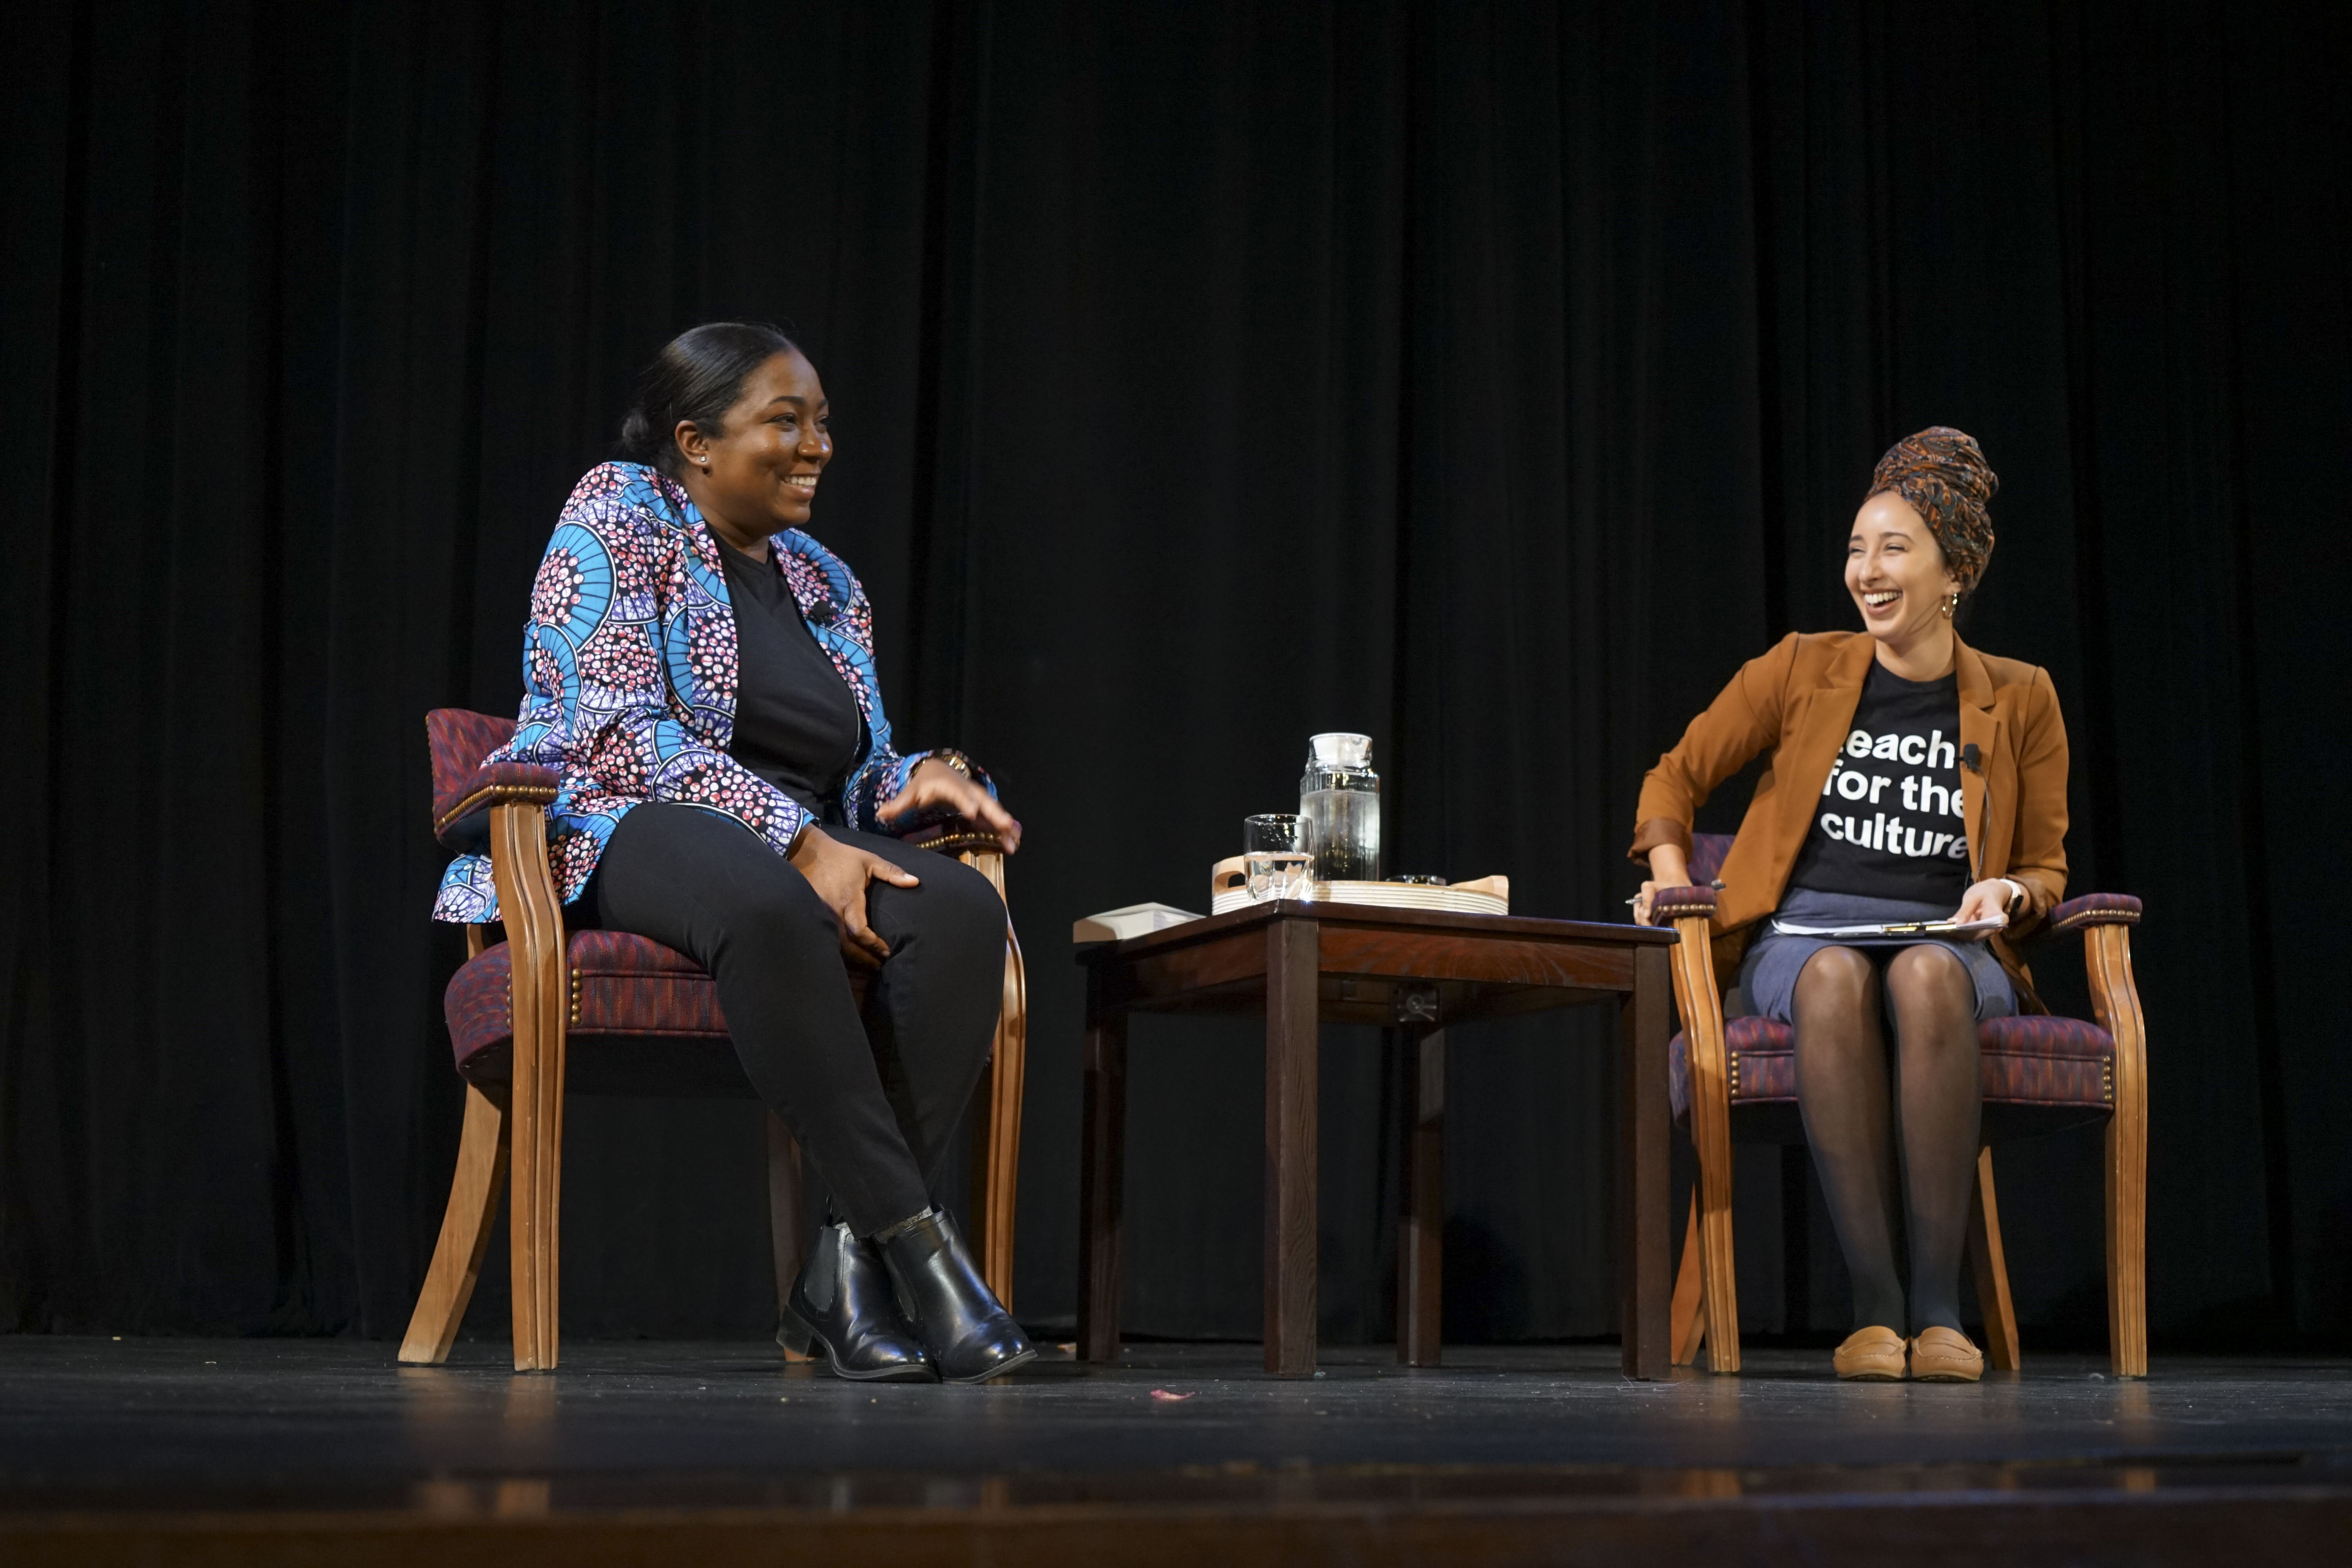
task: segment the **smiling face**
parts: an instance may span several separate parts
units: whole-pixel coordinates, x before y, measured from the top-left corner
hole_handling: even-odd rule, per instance
[[[1881,642],[1899,649],[1910,647],[1948,624],[1945,607],[1960,585],[1947,567],[1942,551],[1918,513],[1895,491],[1872,496],[1859,510],[1849,542],[1844,581],[1863,616],[1865,628]]]
[[[796,351],[771,356],[747,377],[719,431],[707,431],[690,422],[680,422],[674,436],[686,464],[688,489],[713,530],[731,546],[761,554],[769,534],[808,523],[820,474],[833,454],[828,405],[814,367]]]

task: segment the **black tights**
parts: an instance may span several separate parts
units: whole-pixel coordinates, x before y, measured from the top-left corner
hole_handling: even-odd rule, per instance
[[[1903,947],[1882,964],[1855,948],[1824,947],[1805,964],[1795,987],[1793,1013],[1799,1098],[1803,1122],[1853,1281],[1855,1328],[1880,1324],[1905,1332],[1905,1292],[1895,1262],[1896,1165],[1900,1158],[1902,1209],[1910,1258],[1910,1333],[1933,1326],[1959,1330],[1958,1279],[1979,1149],[1981,1096],[1973,982],[1958,957],[1937,944]],[[1892,1092],[1882,1028],[1882,984],[1896,1031]]]
[[[753,1086],[793,1131],[855,1232],[867,1237],[929,1206],[929,1187],[992,1047],[1005,958],[1005,909],[986,878],[948,856],[908,847],[893,838],[830,828],[822,831],[898,864],[921,879],[918,889],[869,883],[867,921],[891,949],[857,1011],[833,913],[788,861],[735,821],[691,806],[656,802],[634,807],[619,823],[580,902],[566,913],[576,924],[638,933],[689,955],[713,975],[737,1053]]]

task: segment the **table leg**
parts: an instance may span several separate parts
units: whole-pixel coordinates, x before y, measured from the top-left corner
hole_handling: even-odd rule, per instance
[[[1402,1199],[1399,1233],[1398,1313],[1398,1355],[1402,1364],[1435,1367],[1441,1361],[1442,1239],[1444,1222],[1444,1126],[1445,1088],[1445,1044],[1441,1029],[1405,1035],[1407,1090]]]
[[[1088,1017],[1084,1059],[1081,1183],[1080,1272],[1078,1356],[1087,1361],[1116,1363],[1119,1349],[1120,1259],[1128,1017],[1123,1011],[1105,1011],[1099,1005],[1099,970],[1090,972]]]
[[[1318,1000],[1318,927],[1312,919],[1282,918],[1272,922],[1267,932],[1265,1063],[1265,1364],[1269,1373],[1305,1377],[1314,1373],[1318,1321],[1317,1299]]]
[[[1644,946],[1634,951],[1634,987],[1622,1003],[1618,1080],[1620,1109],[1618,1135],[1619,1250],[1621,1279],[1622,1373],[1630,1379],[1660,1379],[1670,1375],[1670,1190],[1667,1069],[1669,959],[1666,948]]]

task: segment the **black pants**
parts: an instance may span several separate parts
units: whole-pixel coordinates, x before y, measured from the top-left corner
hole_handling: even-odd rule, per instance
[[[918,889],[869,883],[867,919],[892,953],[871,981],[861,1018],[832,912],[793,867],[737,822],[691,806],[653,802],[632,808],[618,824],[581,900],[567,913],[574,923],[639,934],[688,954],[713,975],[739,1058],[753,1087],[793,1131],[855,1232],[869,1236],[928,1207],[931,1182],[988,1057],[1000,1005],[1005,944],[1004,907],[984,876],[948,856],[908,847],[895,839],[835,828],[816,829],[900,865],[921,880]]]

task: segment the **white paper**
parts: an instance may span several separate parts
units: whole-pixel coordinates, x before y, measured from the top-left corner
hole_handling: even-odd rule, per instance
[[[1801,925],[1773,918],[1772,928],[1779,933],[1833,939],[1861,939],[1902,935],[1972,937],[2006,929],[2006,917],[1998,916],[1965,923],[1946,921],[1878,923],[1832,927]]]

